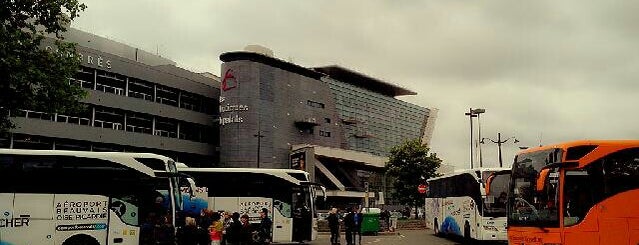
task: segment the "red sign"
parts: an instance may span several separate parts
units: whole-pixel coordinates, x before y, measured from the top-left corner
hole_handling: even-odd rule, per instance
[[[237,86],[237,82],[235,76],[234,78],[233,72],[230,68],[229,70],[227,70],[222,81],[222,89],[223,91],[227,91]]]
[[[421,194],[423,194],[427,192],[427,185],[424,184],[420,184],[418,187],[418,192]]]

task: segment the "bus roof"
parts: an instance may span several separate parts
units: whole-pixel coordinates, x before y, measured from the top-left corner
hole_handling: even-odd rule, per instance
[[[119,164],[136,170],[149,176],[155,176],[154,170],[142,163],[136,160],[136,158],[147,158],[156,159],[164,161],[172,160],[167,157],[155,154],[147,153],[135,153],[113,152],[99,152],[77,151],[53,150],[34,150],[12,149],[0,149],[0,154],[23,155],[53,156],[68,156],[92,158],[105,160]]]
[[[463,174],[471,173],[474,177],[478,179],[477,175],[476,177],[476,172],[478,171],[482,172],[489,171],[498,171],[511,170],[510,168],[498,167],[483,167],[481,168],[477,168],[467,169],[457,170],[453,173],[446,174],[441,176],[428,179],[427,181],[429,181],[446,178]]]
[[[578,140],[576,141],[571,141],[542,146],[536,147],[531,148],[520,151],[517,155],[527,153],[543,150],[559,148],[560,149],[565,149],[576,146],[590,145],[607,146],[605,145],[628,146],[639,146],[639,140]]]
[[[254,168],[198,168],[182,167],[185,165],[181,164],[177,166],[180,172],[202,172],[225,173],[251,173],[264,174],[274,176],[288,181],[293,183],[300,184],[303,182],[308,182],[308,172],[300,170],[288,169],[276,169]],[[306,180],[301,180],[290,174],[296,174],[305,176]]]

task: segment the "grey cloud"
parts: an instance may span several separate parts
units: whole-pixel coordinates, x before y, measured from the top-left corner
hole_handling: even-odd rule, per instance
[[[386,1],[245,1],[215,0],[179,1],[125,0],[103,1],[86,1],[89,8],[73,26],[152,51],[158,49],[161,54],[177,61],[180,66],[197,71],[208,71],[219,74],[220,64],[218,57],[221,52],[240,49],[249,44],[259,44],[271,48],[280,59],[290,59],[303,66],[339,64],[417,91],[419,95],[401,98],[419,105],[439,108],[440,112],[432,143],[432,150],[449,163],[464,167],[468,165],[469,145],[468,118],[462,114],[470,107],[482,107],[488,110],[482,117],[482,135],[495,138],[498,131],[507,136],[517,136],[521,143],[503,145],[505,163],[510,163],[519,145],[533,146],[561,141],[588,138],[639,138],[639,116],[630,113],[637,104],[639,51],[636,47],[639,35],[637,11],[639,3],[608,1],[463,1],[457,0],[408,2]],[[496,163],[496,146],[487,143],[484,147],[484,161]]]

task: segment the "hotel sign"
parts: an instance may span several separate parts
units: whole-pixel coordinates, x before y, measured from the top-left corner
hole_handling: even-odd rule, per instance
[[[96,67],[96,66],[102,68],[110,69],[112,68],[111,64],[111,60],[106,59],[104,58],[100,55],[86,54],[86,55],[81,52],[77,51],[78,55],[78,57],[77,57],[80,61],[82,66],[83,65],[90,65]],[[59,53],[59,50],[57,49],[54,50],[52,46],[46,46],[45,49],[47,51],[54,51],[55,53]],[[69,57],[73,57],[74,55],[73,53],[72,53],[65,54]]]

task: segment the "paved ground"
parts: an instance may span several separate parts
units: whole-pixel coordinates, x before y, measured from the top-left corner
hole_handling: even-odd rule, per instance
[[[460,244],[455,241],[433,236],[431,230],[408,230],[404,231],[400,231],[393,235],[365,236],[362,237],[362,245],[427,245],[431,244],[436,245],[447,245]],[[316,241],[308,244],[317,245],[330,245],[330,235],[321,233]],[[346,244],[344,236],[344,232],[341,235],[341,244],[344,245]]]

